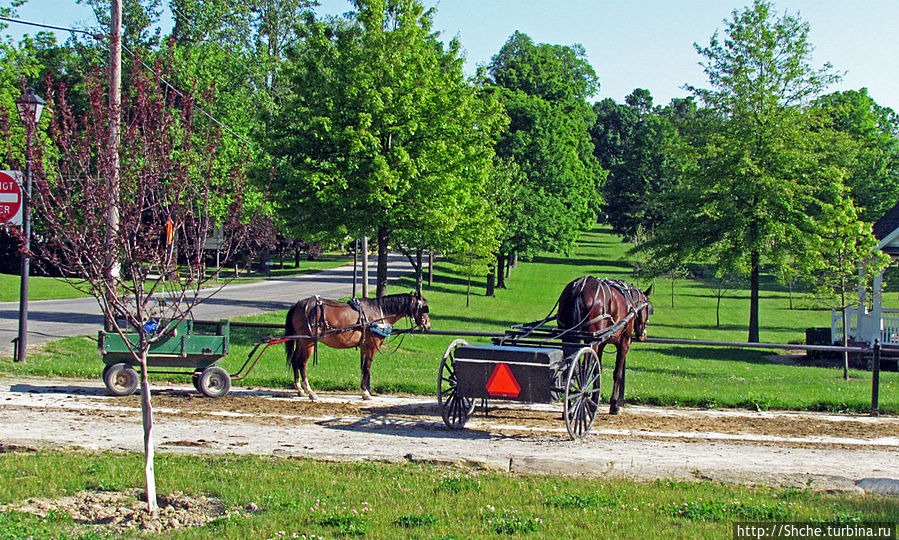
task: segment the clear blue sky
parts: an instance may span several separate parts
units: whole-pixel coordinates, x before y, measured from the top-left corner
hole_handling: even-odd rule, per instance
[[[687,0],[423,0],[426,6],[437,6],[436,27],[446,39],[459,36],[467,55],[466,71],[471,75],[479,64],[486,64],[515,30],[523,31],[536,41],[567,45],[579,43],[585,46],[590,62],[598,74],[601,86],[597,99],[610,97],[620,102],[636,87],[649,89],[657,104],[665,104],[672,98],[688,95],[680,88],[687,83],[703,86],[707,80],[698,65],[700,59],[693,47],[694,42],[704,45],[734,9],[740,9],[752,1]],[[815,45],[814,63],[831,62],[837,71],[846,73],[843,83],[830,90],[867,88],[874,100],[899,112],[899,0],[775,0],[776,10],[798,15],[811,25],[810,41]],[[62,26],[78,22],[94,24],[92,11],[69,0],[30,0],[19,12],[23,19]],[[319,13],[339,14],[352,8],[347,0],[320,0]]]

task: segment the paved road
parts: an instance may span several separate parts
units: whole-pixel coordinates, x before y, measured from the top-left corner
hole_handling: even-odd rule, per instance
[[[315,294],[333,298],[351,296],[353,269],[352,264],[338,268],[308,275],[248,284],[228,285],[211,297],[207,297],[195,310],[195,318],[200,319],[215,320],[287,309],[300,299]],[[103,318],[96,300],[92,298],[34,301],[29,303],[28,342],[30,346],[66,337],[95,334],[103,326]],[[18,336],[18,302],[2,302],[0,306],[0,356],[11,356],[13,351],[12,340]],[[388,260],[388,279],[392,280],[411,272],[411,266],[403,255],[391,255]],[[369,283],[375,285],[376,257],[371,258]]]

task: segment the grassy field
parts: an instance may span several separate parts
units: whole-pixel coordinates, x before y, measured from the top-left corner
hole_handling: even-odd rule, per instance
[[[235,279],[235,268],[224,268],[220,271],[219,278],[234,283],[242,283],[255,282],[271,278],[295,276],[337,267],[352,262],[352,258],[344,254],[330,253],[322,256],[315,261],[302,260],[298,268],[287,262],[283,268],[274,265],[268,274],[240,269]],[[56,299],[64,299],[90,296],[64,280],[58,278],[30,276],[29,281],[29,301]],[[0,274],[0,302],[10,302],[19,300],[21,279],[18,275]],[[214,268],[208,271],[211,278],[214,274]]]
[[[627,396],[628,402],[672,406],[725,407],[865,412],[870,408],[871,373],[852,370],[849,381],[843,381],[841,369],[775,364],[765,358],[778,351],[765,351],[635,344],[628,357]],[[603,228],[584,234],[571,257],[548,255],[518,265],[508,281],[508,289],[497,291],[496,297],[485,297],[483,283],[473,288],[470,306],[466,307],[466,282],[464,268],[443,260],[438,264],[435,284],[425,287],[434,330],[462,330],[501,331],[510,324],[542,319],[550,311],[565,283],[584,274],[632,280],[626,245]],[[676,338],[745,341],[747,336],[748,290],[728,289],[721,302],[721,328],[716,327],[716,299],[714,285],[702,279],[675,280],[673,307],[670,280],[657,280],[652,299],[656,308],[648,326],[650,336]],[[377,392],[435,393],[438,366],[450,338],[441,336],[393,337],[373,364],[373,386]],[[764,275],[761,297],[761,341],[802,344],[806,327],[829,326],[830,311],[809,297],[794,292],[791,310],[789,292]],[[53,343],[21,365],[0,359],[0,373],[55,375],[96,378],[102,367],[92,338],[72,338]],[[315,389],[356,391],[359,384],[358,352],[354,350],[335,351],[322,346],[318,365],[310,368],[311,383]],[[285,365],[283,347],[271,348],[243,385],[289,387],[293,380]],[[232,330],[232,352],[222,363],[232,373],[244,362],[253,342],[260,340],[264,331]],[[886,413],[899,414],[899,373],[881,374],[880,407]],[[608,396],[614,347],[604,357],[603,395]],[[253,320],[282,324],[284,313],[271,313]],[[413,284],[406,279],[393,287],[391,292],[409,291]]]
[[[426,538],[443,539],[524,537],[538,539],[579,538],[733,538],[732,521],[810,521],[844,524],[863,522],[896,522],[899,516],[896,499],[882,496],[814,492],[804,489],[754,488],[705,482],[660,481],[645,483],[589,479],[518,476],[461,470],[421,464],[329,463],[262,457],[160,455],[155,457],[159,494],[182,492],[219,498],[233,512],[202,527],[170,531],[153,537],[170,538]],[[22,501],[30,497],[56,498],[86,490],[121,490],[140,487],[142,461],[139,455],[114,453],[9,453],[0,454],[0,504]],[[14,511],[0,512],[0,538],[100,538],[106,535],[58,511],[45,520]],[[132,537],[148,537],[134,531]],[[252,502],[256,511],[245,510]]]

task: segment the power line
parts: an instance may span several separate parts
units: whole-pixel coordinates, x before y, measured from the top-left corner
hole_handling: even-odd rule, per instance
[[[88,31],[70,28],[56,26],[27,21],[0,16],[0,20],[30,26],[65,31],[72,33],[78,33],[88,35],[96,39],[102,39],[102,37]]]
[[[100,41],[106,37],[88,31],[77,29],[56,26],[27,21],[0,16],[0,20],[30,26],[58,30],[87,35]],[[255,143],[241,136],[228,126],[217,119],[210,114],[204,111],[201,107],[194,105],[195,109],[233,136],[243,142],[255,147]],[[123,45],[123,49],[134,59],[141,63],[145,69],[154,72],[152,68],[137,56],[135,52]],[[161,82],[178,95],[183,98],[187,98],[187,96],[164,78],[160,77]]]

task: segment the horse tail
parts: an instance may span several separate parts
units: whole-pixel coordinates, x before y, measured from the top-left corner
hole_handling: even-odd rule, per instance
[[[299,303],[297,303],[289,309],[286,317],[285,328],[285,336],[291,336],[295,335],[295,330],[293,324],[293,316]],[[286,359],[288,367],[292,367],[292,359],[295,347],[295,343],[293,339],[285,341]]]
[[[583,323],[592,309],[596,299],[588,306],[583,296],[584,291],[588,283],[591,279],[596,280],[591,276],[583,276],[567,284],[558,300],[558,307],[557,324],[560,328],[567,329],[574,329]]]

